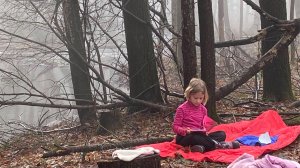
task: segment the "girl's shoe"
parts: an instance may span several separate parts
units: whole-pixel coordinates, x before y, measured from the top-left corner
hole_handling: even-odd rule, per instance
[[[218,142],[220,143],[216,144],[216,148],[219,149],[235,149],[240,148],[240,143],[237,141],[234,141],[230,142]]]
[[[190,149],[191,152],[197,152],[204,153],[205,149],[205,147],[201,145],[193,145],[195,146],[191,146]]]

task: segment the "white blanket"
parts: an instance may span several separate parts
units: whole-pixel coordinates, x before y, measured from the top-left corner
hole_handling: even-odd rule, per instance
[[[155,154],[160,152],[159,150],[152,147],[143,147],[139,148],[130,150],[115,150],[112,154],[112,156],[114,159],[117,158],[124,161],[131,161],[137,157],[142,156]]]

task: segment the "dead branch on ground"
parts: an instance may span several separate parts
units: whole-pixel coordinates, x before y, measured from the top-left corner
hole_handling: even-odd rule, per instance
[[[72,153],[79,152],[86,152],[99,151],[117,148],[125,148],[143,145],[148,144],[164,142],[173,140],[175,138],[173,137],[162,137],[164,138],[159,137],[159,138],[138,139],[135,140],[118,142],[113,144],[100,144],[85,146],[76,146],[64,147],[60,150],[47,152],[42,155],[42,158],[45,158],[57,156],[61,156],[68,155]]]

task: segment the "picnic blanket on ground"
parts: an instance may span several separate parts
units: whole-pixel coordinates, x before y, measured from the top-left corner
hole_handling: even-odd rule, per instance
[[[287,146],[293,142],[300,134],[300,125],[296,126],[287,126],[283,121],[278,112],[273,110],[269,110],[264,112],[256,118],[252,120],[236,122],[236,123],[225,124],[221,124],[213,128],[210,132],[221,130],[225,131],[227,136],[226,141],[230,141],[235,140],[240,137],[247,135],[259,135],[266,132],[269,132],[270,136],[278,135],[278,139],[275,143],[263,146],[246,146],[242,145],[239,149],[220,149],[204,153],[192,152],[185,153],[182,149],[182,147],[176,144],[174,140],[171,142],[166,142],[154,144],[146,145],[160,150],[160,157],[174,157],[179,154],[186,159],[197,161],[207,161],[229,163],[233,162],[237,158],[245,153],[252,154],[256,159],[263,154],[280,149]]]

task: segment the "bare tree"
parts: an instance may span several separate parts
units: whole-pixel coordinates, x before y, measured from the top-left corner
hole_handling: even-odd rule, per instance
[[[243,0],[240,0],[240,22],[239,33],[239,37],[242,38],[243,34],[243,29],[244,15],[244,9]]]
[[[150,23],[149,6],[148,2],[145,0],[123,0],[123,4],[124,10],[123,12],[124,16],[124,21],[126,38],[126,42],[128,55],[129,75],[130,87],[130,96],[132,97],[157,103],[161,103],[163,102],[160,90],[160,86],[157,73],[156,59],[154,53],[152,34],[151,30],[149,26]],[[134,111],[137,109],[131,109]]]
[[[188,87],[189,82],[192,78],[197,76],[197,60],[196,56],[195,39],[195,27],[194,6],[194,0],[183,0],[181,1],[182,21],[183,19],[182,26],[182,46],[183,66],[183,70],[184,88]]]
[[[82,24],[80,20],[79,9],[79,4],[77,0],[75,1],[67,0],[62,1],[63,11],[65,26],[66,34],[66,38],[68,45],[69,56],[72,63],[70,66],[71,68],[72,81],[74,89],[74,95],[76,99],[88,100],[88,101],[92,102],[93,100],[90,85],[89,71],[86,62],[87,59],[86,54],[83,37]],[[88,123],[96,123],[96,113],[95,109],[91,108],[92,109],[79,109],[78,112],[81,124]],[[85,101],[76,101],[76,105],[82,105],[91,104]]]
[[[212,5],[211,0],[198,0],[198,6],[199,20],[200,28],[201,60],[201,78],[206,82],[208,90],[208,92],[210,96],[209,100],[206,106],[207,106],[208,110],[210,116],[217,121],[219,120],[217,116],[216,110],[215,97],[215,88],[216,84],[215,73],[215,66],[214,35],[213,20],[212,9]]]
[[[182,35],[182,20],[181,5],[181,1],[172,1],[172,24],[174,28],[174,30],[177,34]],[[178,71],[183,72],[183,64],[182,47],[182,41],[181,37],[176,36],[178,35],[173,34],[173,45],[174,49],[176,52],[177,59],[178,61],[178,65],[180,70]]]
[[[292,91],[291,84],[291,75],[289,62],[288,45],[280,49],[277,54],[279,56],[275,58],[272,62],[272,64],[266,66],[263,71],[263,87],[264,85],[263,95],[264,99],[276,101],[291,100],[294,98]],[[271,2],[266,0],[263,1],[259,0],[261,8],[267,12],[271,15],[279,19],[283,20],[287,19],[286,5],[286,1],[275,0]],[[278,30],[269,34],[266,39],[262,41],[262,55],[268,51],[278,42],[281,37],[283,33]],[[261,16],[261,24],[262,28],[264,28],[272,25],[272,21],[267,20],[265,17]],[[269,4],[272,3],[272,5]]]
[[[219,38],[219,42],[224,42],[225,40],[225,34],[231,34],[230,25],[228,15],[228,9],[227,11],[228,5],[226,0],[218,0],[218,24],[219,22],[218,28]],[[229,74],[231,74],[232,69],[230,63],[230,59],[228,56],[228,49],[226,48],[221,48],[220,51],[220,61],[221,69],[226,69]]]

